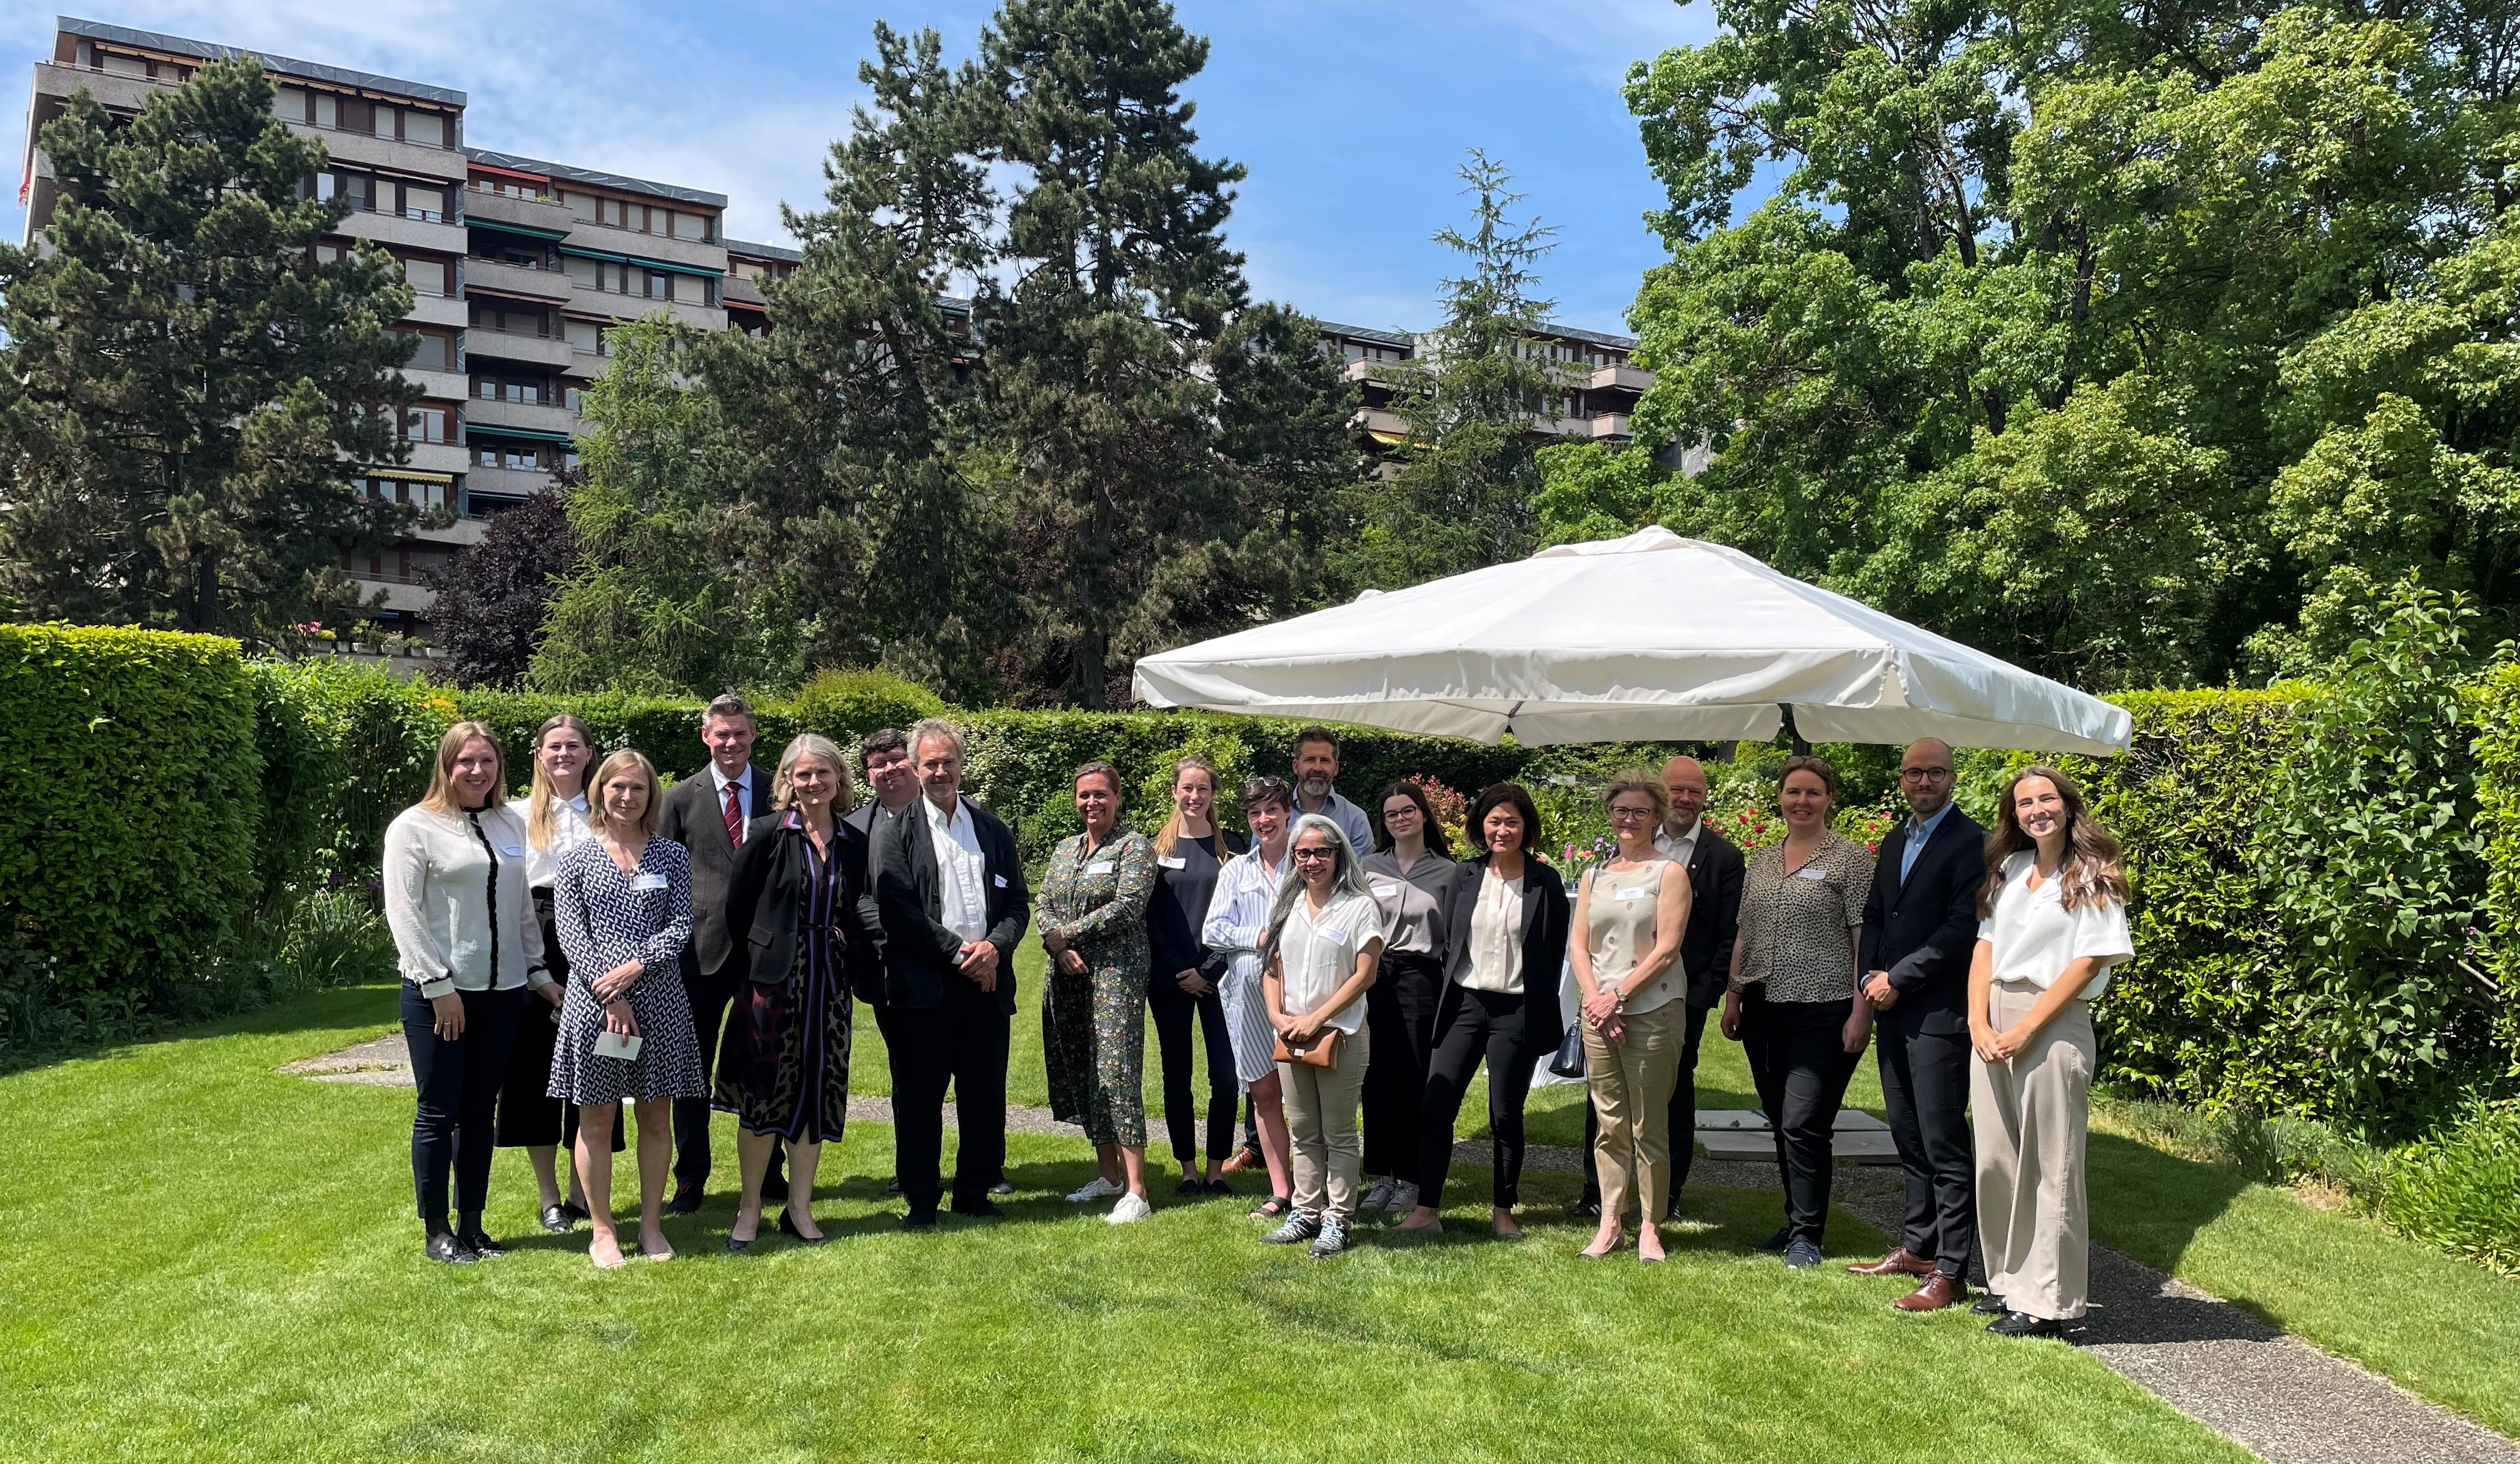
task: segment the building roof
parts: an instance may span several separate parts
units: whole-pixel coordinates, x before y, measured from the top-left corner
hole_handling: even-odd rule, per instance
[[[1319,327],[1324,333],[1373,341],[1404,349],[1414,349],[1415,340],[1412,334],[1402,332],[1394,332],[1318,320]]]
[[[1633,350],[1640,344],[1638,338],[1551,324],[1544,327],[1545,332],[1564,338]]]
[[[723,245],[730,254],[801,263],[801,252],[793,247],[727,239]]]
[[[357,89],[388,93],[462,110],[468,103],[463,91],[327,65],[69,17],[58,17],[58,32],[176,55],[193,56],[207,60],[242,58],[255,60],[270,71]]]
[[[681,201],[698,203],[723,209],[729,200],[723,194],[639,179],[476,148],[465,148],[468,159],[493,166],[543,175],[556,180],[575,182]]]

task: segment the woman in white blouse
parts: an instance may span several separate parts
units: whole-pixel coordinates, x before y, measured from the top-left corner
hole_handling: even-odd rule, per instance
[[[554,921],[554,878],[562,855],[591,836],[584,785],[593,748],[587,725],[573,714],[560,713],[546,720],[536,732],[531,790],[520,806],[526,832],[526,880],[552,981],[533,990],[543,1000],[524,1004],[498,1104],[497,1136],[499,1147],[523,1147],[539,1188],[539,1220],[545,1230],[562,1234],[589,1218],[580,1174],[572,1162],[564,1199],[559,1180],[558,1158],[562,1146],[574,1147],[578,1110],[547,1092],[568,966]],[[621,1147],[617,1125],[612,1147]]]
[[[2097,1056],[2089,1004],[2107,985],[2109,968],[2133,955],[2119,843],[2089,817],[2078,790],[2064,773],[2036,765],[2010,780],[1989,847],[1969,994],[1977,1206],[1988,1291],[1975,1309],[1999,1315],[1987,1330],[2006,1336],[2058,1336],[2086,1308],[2089,1237],[2085,1163],[2089,1087]]]
[[[1323,1258],[1346,1250],[1358,1202],[1363,1154],[1357,1112],[1371,1045],[1365,1023],[1367,992],[1373,983],[1384,940],[1383,920],[1352,847],[1337,823],[1323,815],[1303,815],[1294,821],[1288,858],[1294,877],[1282,884],[1264,939],[1263,998],[1278,1040],[1278,1065],[1293,1153],[1292,1212],[1265,1240],[1278,1245],[1311,1241],[1311,1255]]]
[[[382,841],[382,900],[403,978],[401,1017],[418,1093],[411,1152],[428,1259],[461,1264],[504,1252],[480,1227],[494,1145],[494,1114],[527,987],[551,982],[526,888],[524,820],[503,801],[503,759],[489,726],[470,720],[453,725],[440,741],[428,793],[387,826]]]

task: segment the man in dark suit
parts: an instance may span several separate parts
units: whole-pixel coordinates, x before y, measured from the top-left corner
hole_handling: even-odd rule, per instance
[[[984,1217],[999,1214],[988,1194],[1005,1167],[1006,1082],[1015,989],[1012,954],[1029,919],[1029,896],[1013,839],[1002,821],[959,791],[965,754],[962,732],[950,723],[930,718],[912,729],[909,741],[922,795],[897,816],[876,819],[868,895],[884,935],[883,1001],[892,1014],[886,1034],[892,1073],[897,1177],[908,1204],[907,1228],[932,1228],[943,1192],[940,1175],[943,1101],[949,1083],[955,1090],[960,1137],[951,1207],[959,1214]]]
[[[1688,868],[1693,906],[1679,956],[1688,981],[1685,1040],[1669,1113],[1672,1173],[1668,1215],[1674,1217],[1693,1161],[1696,1103],[1694,1076],[1709,1011],[1721,1000],[1729,979],[1736,935],[1744,866],[1741,851],[1702,819],[1710,788],[1702,767],[1694,758],[1680,756],[1667,761],[1661,776],[1670,801],[1669,821],[1656,837],[1657,848]],[[1598,1218],[1599,1195],[1594,1156],[1598,1120],[1588,1102],[1583,1152],[1586,1177],[1583,1195],[1571,1213],[1584,1218]]]
[[[724,1017],[735,994],[739,966],[730,964],[731,941],[725,919],[725,904],[736,856],[752,819],[769,811],[769,791],[748,761],[757,735],[754,714],[742,698],[727,693],[710,702],[701,716],[701,736],[711,758],[708,767],[682,779],[664,795],[656,833],[685,847],[692,866],[694,934],[681,958],[680,973],[690,1004],[705,1078],[712,1073]],[[673,1103],[676,1188],[666,1208],[681,1215],[698,1211],[711,1167],[709,1098],[675,1098]],[[776,1172],[765,1182],[765,1195],[785,1193]]]
[[[1881,843],[1859,942],[1865,995],[1876,1010],[1878,1069],[1888,1116],[1907,1179],[1902,1242],[1880,1261],[1847,1267],[1858,1274],[1918,1276],[1918,1288],[1894,1304],[1903,1310],[1929,1311],[1966,1301],[1966,1270],[1975,1248],[1974,1165],[1967,1117],[1971,1050],[1966,1012],[1968,973],[1976,942],[1986,831],[1951,803],[1955,784],[1952,749],[1930,737],[1912,744],[1902,756],[1901,786],[1912,815]]]
[[[867,798],[842,821],[866,837],[871,852],[878,823],[899,816],[918,800],[920,787],[904,732],[884,727],[864,736],[860,749]],[[891,1008],[884,998],[884,967],[879,945],[872,960],[852,967],[854,998],[869,1007],[889,1053],[898,1043]],[[897,1176],[889,1187],[899,1192]]]

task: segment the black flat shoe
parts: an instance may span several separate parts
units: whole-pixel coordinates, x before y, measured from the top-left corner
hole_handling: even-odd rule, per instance
[[[963,1217],[981,1220],[993,1220],[1003,1218],[1005,1212],[990,1200],[984,1198],[968,1202],[956,1202],[950,1207],[953,1213]]]
[[[1782,1254],[1786,1249],[1791,1239],[1788,1229],[1781,1228],[1772,1236],[1754,1245],[1753,1250],[1758,1253],[1773,1254]]]
[[[739,1254],[743,1252],[755,1243],[753,1239],[739,1239],[730,1234],[725,1242],[725,1250],[731,1254]]]
[[[1177,1186],[1174,1192],[1178,1197],[1192,1198],[1202,1196],[1208,1193],[1205,1183],[1197,1177],[1184,1177]]]
[[[778,1226],[781,1232],[806,1245],[817,1246],[827,1243],[831,1237],[827,1234],[812,1236],[805,1236],[793,1219],[791,1211],[783,1208]]]
[[[470,1264],[480,1259],[452,1232],[441,1231],[428,1235],[425,1245],[424,1257],[430,1262],[448,1264]]]
[[[927,1230],[936,1228],[938,1224],[938,1212],[934,1206],[912,1208],[902,1219],[902,1227],[911,1230]]]
[[[560,1208],[572,1224],[591,1220],[591,1213],[580,1201],[570,1200],[564,1202]]]
[[[479,1259],[492,1259],[505,1255],[505,1247],[480,1230],[476,1229],[468,1232],[460,1232],[457,1236],[458,1243],[471,1251]]]
[[[703,1190],[698,1186],[683,1186],[677,1188],[663,1207],[669,1214],[687,1215],[697,1213],[703,1205]]]
[[[565,1205],[553,1205],[542,1208],[539,1219],[542,1228],[551,1233],[565,1233],[573,1228],[574,1223]]]
[[[1601,1215],[1601,1208],[1598,1198],[1583,1197],[1568,1207],[1566,1214],[1569,1219],[1590,1220],[1598,1220]]]
[[[2003,1315],[1988,1325],[1986,1331],[1999,1336],[2061,1338],[2065,1330],[2063,1322],[2057,1319],[2032,1317],[2025,1313],[2007,1310]]]
[[[1204,1193],[1211,1196],[1231,1196],[1236,1192],[1227,1181],[1221,1177],[1216,1179],[1204,1181],[1202,1188]]]
[[[1968,1309],[1975,1314],[1999,1317],[2005,1314],[2008,1309],[2002,1298],[1992,1293],[1985,1293]]]

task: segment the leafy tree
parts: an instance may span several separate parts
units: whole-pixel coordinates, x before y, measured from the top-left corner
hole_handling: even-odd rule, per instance
[[[207,64],[187,85],[157,93],[129,124],[115,123],[84,90],[37,137],[57,179],[61,199],[41,241],[26,247],[0,246],[0,446],[11,484],[0,501],[0,597],[28,616],[151,624],[273,642],[295,623],[346,614],[357,601],[338,555],[387,541],[408,510],[361,496],[345,480],[350,462],[397,463],[407,455],[392,424],[419,392],[397,373],[413,347],[393,327],[412,299],[393,259],[370,245],[319,264],[314,248],[346,215],[347,200],[309,198],[305,183],[327,159],[322,143],[293,135],[271,113],[272,86],[257,65],[243,60]]]
[[[566,496],[585,480],[581,469],[565,468],[555,473],[555,489],[532,496],[489,520],[482,540],[462,550],[445,569],[431,571],[426,582],[437,595],[428,619],[431,639],[450,654],[456,679],[469,686],[508,687],[522,684],[530,668],[534,645],[562,579],[578,565],[577,542],[566,511]]]
[[[1353,425],[1360,394],[1345,375],[1344,362],[1326,348],[1318,322],[1287,306],[1264,302],[1239,312],[1221,333],[1208,358],[1219,397],[1217,452],[1239,496],[1247,526],[1220,580],[1183,589],[1184,627],[1220,634],[1256,616],[1279,617],[1344,598],[1348,588],[1337,572],[1336,552],[1357,534],[1365,515],[1364,457]]]

